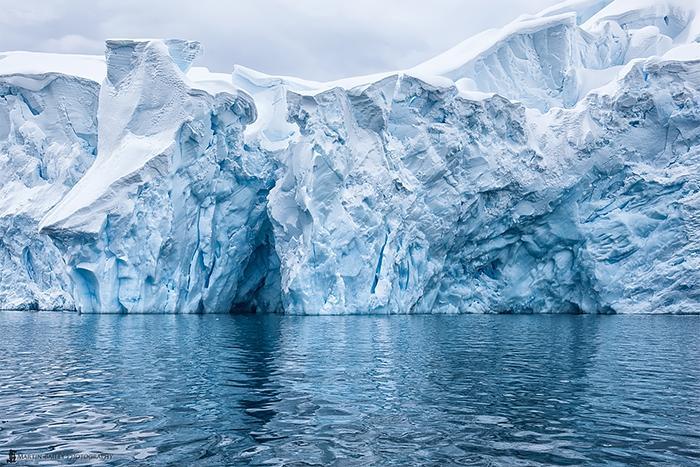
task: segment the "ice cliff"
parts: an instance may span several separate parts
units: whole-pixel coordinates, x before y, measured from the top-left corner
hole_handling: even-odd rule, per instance
[[[580,312],[589,313],[696,313],[700,299],[700,41],[700,6],[693,0],[574,0],[519,19],[502,29],[487,31],[412,69],[326,83],[262,74],[237,65],[231,76],[189,66],[202,49],[197,42],[177,40],[108,41],[106,57],[43,55],[41,61],[27,53],[0,54],[0,156],[3,160],[0,267],[0,308],[76,309],[83,312],[194,312],[275,311],[299,314],[350,313]]]
[[[270,236],[266,211],[266,195],[273,184],[271,161],[262,153],[244,146],[242,128],[256,119],[254,103],[247,94],[233,90],[210,93],[188,80],[184,74],[200,50],[199,43],[186,41],[108,41],[106,54],[107,74],[99,95],[97,159],[73,189],[45,216],[40,227],[63,252],[73,286],[73,296],[79,311],[130,312],[170,311],[197,312],[227,311],[236,305],[254,307],[258,289],[265,285]],[[270,281],[278,268],[271,268]]]
[[[75,74],[47,72],[33,74],[5,73],[0,75],[0,213],[0,307],[7,309],[74,309],[70,280],[65,272],[65,265],[61,254],[48,237],[38,233],[38,222],[57,203],[84,174],[95,158],[97,131],[96,113],[98,105],[99,84],[75,70]],[[0,55],[0,63],[16,60],[17,54]]]

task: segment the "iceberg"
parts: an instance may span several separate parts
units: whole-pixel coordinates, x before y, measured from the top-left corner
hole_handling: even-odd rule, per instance
[[[189,40],[108,40],[105,58],[48,54],[39,62],[25,52],[0,53],[0,158],[4,159],[0,301],[1,308],[70,309],[93,313],[206,313],[251,311],[296,314],[439,313],[695,313],[700,299],[700,26],[698,2],[674,0],[570,0],[534,15],[522,16],[501,29],[487,31],[414,68],[323,83],[292,77],[267,75],[236,64],[231,75],[191,66],[203,47]]]

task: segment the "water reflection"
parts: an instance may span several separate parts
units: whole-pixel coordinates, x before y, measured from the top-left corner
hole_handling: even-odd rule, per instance
[[[378,317],[182,316],[102,316],[13,312],[0,314],[0,327],[6,337],[0,344],[4,360],[0,373],[0,455],[11,448],[26,454],[111,454],[108,465],[155,464],[303,464],[382,465],[478,463],[517,464],[686,463],[700,454],[700,317],[606,316],[428,316]],[[95,465],[96,459],[76,460],[75,465]],[[67,463],[59,458],[42,463],[60,465]]]

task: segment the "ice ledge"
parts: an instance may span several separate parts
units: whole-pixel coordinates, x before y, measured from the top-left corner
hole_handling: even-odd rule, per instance
[[[60,74],[79,77],[99,83],[103,81],[106,74],[106,65],[104,57],[96,55],[79,55],[16,51],[0,53],[0,76],[39,76],[49,74]]]
[[[202,51],[200,42],[175,39],[159,40],[137,40],[121,39],[119,40],[107,40],[106,47],[107,78],[115,87],[133,70],[139,68],[139,61],[151,59],[158,56],[167,55],[183,73],[187,72],[193,61]],[[148,49],[159,48],[159,52],[154,55],[149,54]]]

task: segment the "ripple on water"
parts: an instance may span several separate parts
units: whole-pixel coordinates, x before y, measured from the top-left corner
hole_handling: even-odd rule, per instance
[[[25,455],[56,455],[39,463],[64,466],[68,455],[107,454],[110,459],[74,458],[74,465],[189,464],[309,464],[378,465],[490,463],[512,465],[631,463],[687,464],[700,459],[700,316],[421,316],[365,317],[201,316],[88,316],[75,314],[0,312],[2,365],[0,369],[0,452],[14,449]]]

